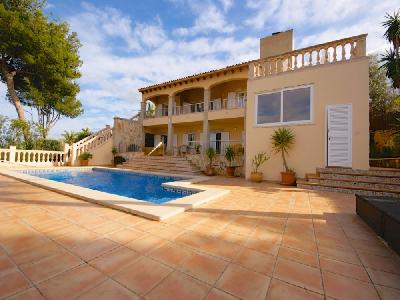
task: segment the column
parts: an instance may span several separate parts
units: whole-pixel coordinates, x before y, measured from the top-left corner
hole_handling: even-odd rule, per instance
[[[206,150],[209,146],[209,126],[208,115],[210,96],[210,89],[208,88],[204,88],[204,105],[203,124],[203,130],[202,147],[202,151],[204,154]]]
[[[169,95],[168,102],[168,125],[167,144],[167,153],[168,155],[172,155],[173,153],[173,128],[172,121],[173,107],[175,100],[175,96],[171,95]]]
[[[141,142],[140,147],[141,147],[140,151],[144,152],[145,144],[145,133],[143,123],[144,117],[145,119],[146,109],[146,102],[144,98],[142,98],[140,115],[139,118],[139,122],[141,129]]]
[[[16,150],[16,146],[10,146],[9,159],[10,163],[14,163],[15,161]]]

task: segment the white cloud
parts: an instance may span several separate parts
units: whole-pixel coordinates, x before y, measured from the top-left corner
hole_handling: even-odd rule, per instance
[[[307,0],[301,1],[279,0],[264,1],[262,0],[247,0],[246,6],[254,12],[244,21],[248,26],[258,30],[273,29],[273,31],[295,28],[296,44],[296,48],[299,48],[315,44],[359,34],[368,33],[367,46],[367,50],[371,52],[389,47],[383,37],[383,30],[381,23],[386,12],[391,12],[396,9],[396,1],[392,0],[383,0],[379,1],[369,0],[356,0],[352,1],[342,0],[333,1],[327,0]],[[302,36],[298,36],[299,31],[303,33]]]
[[[231,6],[231,1],[222,1],[223,5],[222,11],[217,5],[208,1],[200,2],[202,1],[189,1],[188,3],[184,2],[186,4],[185,7],[190,9],[196,16],[193,26],[189,27],[182,27],[174,29],[174,33],[181,36],[192,36],[200,33],[207,34],[207,35],[213,32],[228,34],[228,33],[232,33],[237,29],[236,26],[227,20],[226,11]],[[182,5],[181,1],[178,5]]]

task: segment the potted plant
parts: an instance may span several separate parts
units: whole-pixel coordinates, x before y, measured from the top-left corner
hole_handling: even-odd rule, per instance
[[[79,157],[80,165],[83,166],[88,166],[89,159],[90,159],[94,156],[90,153],[88,152],[84,152],[79,155]]]
[[[253,172],[251,172],[250,180],[253,182],[261,182],[263,179],[263,173],[258,171],[259,167],[268,160],[271,158],[265,153],[260,153],[256,155],[255,155],[253,159],[252,158]]]
[[[207,176],[211,176],[214,175],[214,170],[212,162],[216,155],[215,149],[211,147],[208,147],[206,151],[206,155],[209,161],[209,163],[206,168],[206,172],[205,172]]]
[[[115,157],[117,153],[118,152],[116,147],[112,147],[112,152],[111,150],[113,157],[113,162],[112,160],[114,167],[117,165],[115,159]]]
[[[286,185],[295,185],[296,180],[295,173],[292,169],[288,167],[285,156],[292,147],[295,141],[295,136],[292,130],[287,128],[280,128],[275,130],[272,136],[272,148],[275,153],[281,153],[284,167],[285,171],[281,173],[281,184]]]
[[[225,159],[229,162],[229,166],[226,166],[226,170],[227,176],[232,177],[234,176],[235,170],[235,166],[232,166],[232,162],[234,161],[235,157],[235,152],[232,146],[230,145],[226,147],[225,152]]]

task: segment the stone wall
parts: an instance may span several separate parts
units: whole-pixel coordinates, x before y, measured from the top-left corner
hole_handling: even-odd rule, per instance
[[[114,118],[113,139],[113,147],[116,147],[118,153],[138,151],[142,151],[143,147],[144,139],[143,123],[140,117],[133,119],[127,119],[116,117]]]

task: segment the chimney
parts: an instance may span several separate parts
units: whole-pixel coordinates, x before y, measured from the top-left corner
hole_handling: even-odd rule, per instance
[[[260,58],[265,58],[273,56],[282,54],[288,52],[293,51],[293,29],[283,32],[276,32],[269,36],[260,39]]]

